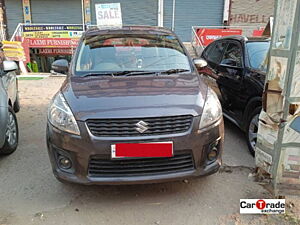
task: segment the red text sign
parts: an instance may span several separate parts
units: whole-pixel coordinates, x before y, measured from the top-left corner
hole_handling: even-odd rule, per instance
[[[242,30],[238,29],[213,29],[201,28],[197,30],[197,34],[200,40],[202,45],[205,46],[209,45],[210,43],[219,38],[226,36],[236,35],[240,35],[242,34]]]
[[[262,29],[258,30],[253,30],[252,36],[255,37],[259,37],[263,35],[264,30]]]
[[[80,39],[64,38],[30,38],[29,41],[29,47],[34,48],[68,48],[77,47],[79,40]]]

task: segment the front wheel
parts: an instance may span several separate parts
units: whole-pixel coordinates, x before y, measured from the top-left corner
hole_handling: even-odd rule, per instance
[[[19,139],[18,126],[17,119],[15,113],[11,107],[9,107],[8,116],[8,123],[6,131],[6,138],[4,146],[0,149],[0,154],[3,155],[7,155],[12,153],[17,149],[18,143],[18,137]]]
[[[255,154],[255,148],[257,140],[258,126],[259,120],[259,116],[261,109],[262,108],[256,108],[250,115],[247,122],[246,130],[246,134],[248,149],[250,153],[254,156]]]

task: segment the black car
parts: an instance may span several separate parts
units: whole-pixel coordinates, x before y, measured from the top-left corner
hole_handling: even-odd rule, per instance
[[[208,85],[212,87],[217,94],[222,105],[224,116],[241,128],[246,134],[249,151],[254,155],[257,136],[258,124],[258,119],[262,106],[262,96],[267,67],[267,55],[270,44],[270,40],[265,38],[249,38],[242,36],[229,36],[217,40],[206,47],[202,54],[202,58],[206,60],[209,65],[200,71],[205,81]]]

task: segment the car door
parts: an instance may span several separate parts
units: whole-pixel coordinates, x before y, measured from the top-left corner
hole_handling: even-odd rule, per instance
[[[206,48],[202,55],[202,57],[206,60],[208,64],[207,68],[205,68],[198,73],[202,74],[202,77],[205,83],[213,89],[216,93],[222,105],[223,100],[222,99],[222,95],[219,89],[219,87],[217,83],[218,77],[219,79],[218,68],[219,64],[223,56],[225,50],[227,46],[227,41],[223,40],[219,40],[221,41],[216,41],[214,42]]]
[[[222,105],[224,109],[235,117],[240,117],[241,111],[245,106],[243,99],[243,76],[244,72],[243,51],[242,44],[238,41],[231,40],[228,44],[219,65],[215,69],[218,75],[217,84],[219,88],[220,92],[222,96]]]

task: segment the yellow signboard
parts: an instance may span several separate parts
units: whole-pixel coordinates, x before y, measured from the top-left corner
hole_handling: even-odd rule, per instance
[[[24,0],[22,1],[23,5],[23,11],[24,21],[26,24],[31,23],[31,13],[30,4],[30,0]]]
[[[90,0],[85,0],[83,1],[84,11],[84,20],[86,25],[91,25],[91,20],[90,5]]]
[[[80,38],[83,32],[84,31],[65,31],[61,30],[63,31],[41,31],[29,32],[25,32],[23,33],[23,37],[28,38]]]

